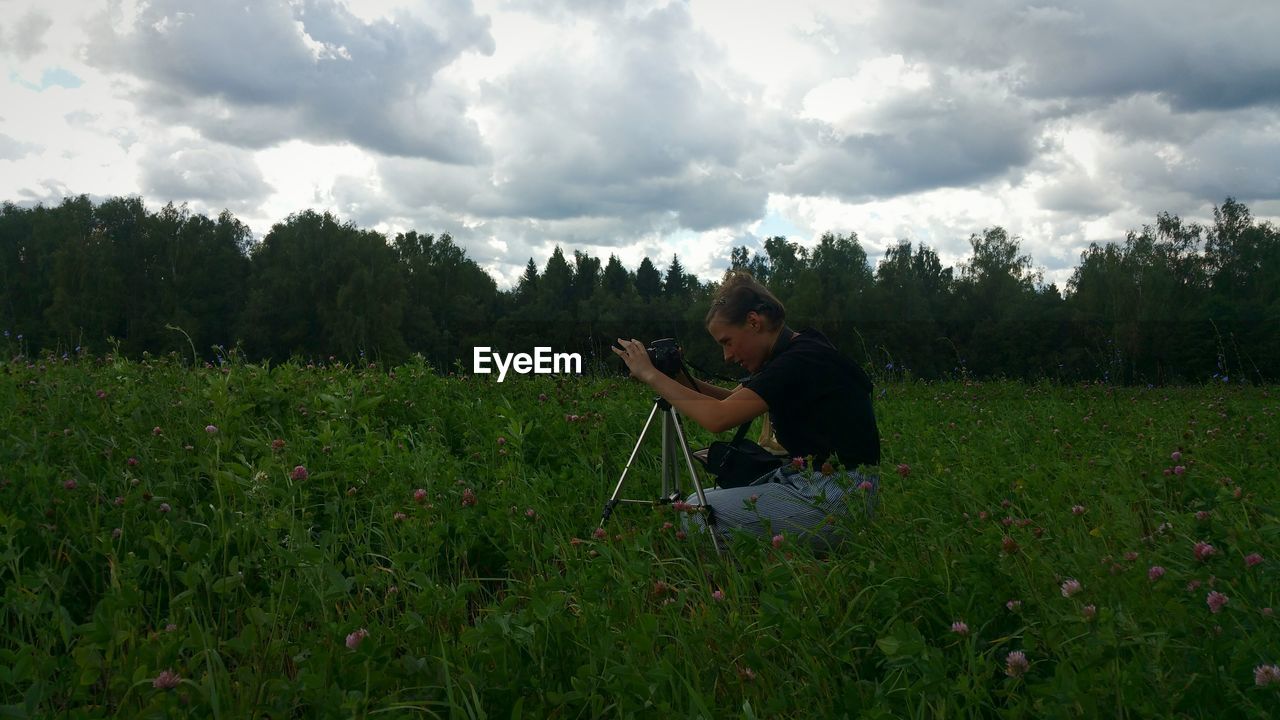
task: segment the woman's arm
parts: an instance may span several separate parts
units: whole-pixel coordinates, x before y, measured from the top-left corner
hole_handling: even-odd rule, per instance
[[[622,349],[614,348],[614,352],[626,362],[633,376],[650,386],[682,414],[712,432],[722,432],[742,424],[766,412],[768,408],[762,398],[752,390],[740,387],[732,391],[703,383],[698,384],[715,390],[715,394],[699,392],[656,370],[649,359],[644,345],[634,340],[620,342]]]

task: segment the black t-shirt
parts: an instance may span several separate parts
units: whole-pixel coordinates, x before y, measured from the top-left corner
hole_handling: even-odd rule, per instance
[[[815,466],[827,460],[838,460],[846,469],[861,465],[878,465],[880,461],[880,442],[871,400],[872,382],[862,369],[839,353],[824,335],[808,328],[787,340],[788,329],[784,328],[770,360],[742,385],[758,394],[768,404],[770,420],[777,440],[793,456],[806,457],[813,454]]]

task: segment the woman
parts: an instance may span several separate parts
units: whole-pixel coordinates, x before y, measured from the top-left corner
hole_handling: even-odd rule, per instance
[[[684,415],[710,431],[723,432],[767,413],[775,439],[792,457],[812,459],[804,471],[790,464],[744,487],[707,490],[706,501],[714,510],[716,529],[728,537],[736,527],[761,536],[803,534],[821,548],[841,540],[831,520],[856,501],[870,517],[878,488],[878,475],[858,472],[857,465],[876,466],[880,461],[879,437],[871,402],[871,381],[858,366],[842,356],[821,333],[810,329],[798,333],[786,326],[784,305],[747,272],[731,270],[722,283],[705,318],[706,329],[722,348],[725,361],[738,363],[752,375],[732,391],[700,381],[685,385],[658,371],[650,361],[643,342],[620,339],[614,351],[624,360],[633,376],[648,385]],[[821,471],[827,463],[847,468],[843,473]],[[845,499],[846,493],[858,493],[862,497]]]

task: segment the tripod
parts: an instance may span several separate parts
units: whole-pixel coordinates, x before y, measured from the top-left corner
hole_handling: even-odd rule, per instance
[[[677,412],[666,399],[659,397],[654,400],[654,405],[610,499],[605,503],[599,527],[605,524],[619,503],[628,503],[656,505],[673,503],[683,498],[678,482],[679,464],[674,450],[677,442],[699,501],[691,510],[704,513],[716,552],[720,550],[714,527],[715,521],[713,510],[707,503],[704,490],[698,478],[690,451]],[[625,480],[658,412],[662,412],[662,454],[661,458],[662,476],[661,496],[654,500],[625,499],[620,497]]]

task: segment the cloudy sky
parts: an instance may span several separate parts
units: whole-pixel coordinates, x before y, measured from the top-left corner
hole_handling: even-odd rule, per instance
[[[170,200],[209,214],[228,207],[260,236],[291,212],[313,207],[380,231],[449,232],[506,287],[532,256],[541,266],[555,244],[635,265],[647,254],[664,269],[675,252],[690,271],[712,280],[727,266],[729,248],[780,234],[811,246],[823,232],[857,233],[874,263],[897,238],[927,243],[953,264],[967,256],[969,235],[998,224],[1018,235],[1048,280],[1063,282],[1088,242],[1117,240],[1165,211],[1206,222],[1227,195],[1245,202],[1258,218],[1280,219],[1280,4],[1271,0],[1080,0],[1034,3],[999,0],[750,0],[57,0],[0,0],[0,201],[55,204],[68,195],[141,195],[153,210]]]

